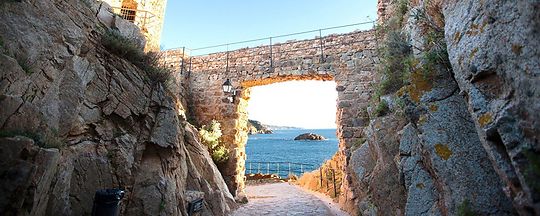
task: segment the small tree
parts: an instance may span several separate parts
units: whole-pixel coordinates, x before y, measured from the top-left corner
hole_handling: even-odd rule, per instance
[[[199,135],[201,136],[201,142],[207,146],[211,156],[215,164],[226,162],[229,158],[229,151],[219,139],[221,138],[222,134],[220,127],[220,123],[216,120],[212,120],[210,125],[203,125],[199,131]]]

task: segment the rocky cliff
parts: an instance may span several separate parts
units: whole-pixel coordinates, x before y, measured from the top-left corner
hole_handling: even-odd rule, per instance
[[[106,188],[123,188],[127,192],[120,209],[123,215],[186,215],[188,202],[197,198],[204,198],[204,215],[224,215],[236,206],[234,201],[205,147],[200,143],[197,131],[185,119],[181,98],[176,97],[175,82],[168,87],[163,83],[154,82],[149,74],[125,59],[113,54],[102,45],[102,34],[109,29],[118,29],[123,35],[132,39],[142,38],[132,24],[119,19],[106,10],[107,6],[93,1],[67,0],[44,1],[36,0],[0,2],[0,108],[0,128],[2,137],[0,141],[0,195],[0,212],[4,215],[90,215],[95,190]]]
[[[266,126],[259,121],[253,120],[248,120],[247,128],[248,132],[248,134],[271,134],[272,132],[273,131]]]
[[[378,29],[381,41],[381,63],[379,71],[379,85],[374,90],[371,105],[368,109],[370,121],[363,134],[363,138],[347,150],[349,154],[345,170],[346,175],[340,202],[348,211],[365,215],[485,215],[539,215],[540,211],[538,183],[540,162],[539,128],[540,80],[538,74],[540,70],[538,63],[540,54],[536,48],[540,40],[540,6],[539,2],[485,1],[472,1],[379,1],[379,5],[386,7]]]

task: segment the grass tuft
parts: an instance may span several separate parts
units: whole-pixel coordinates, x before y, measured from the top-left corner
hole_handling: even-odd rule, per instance
[[[65,146],[65,142],[58,136],[57,132],[53,130],[51,131],[48,130],[44,132],[38,132],[40,133],[30,131],[16,130],[3,130],[1,131],[0,132],[0,137],[9,137],[22,136],[27,137],[31,139],[39,146],[45,148],[54,148],[61,149]]]
[[[384,115],[388,114],[390,110],[388,104],[386,100],[380,100],[380,101],[376,107],[374,111],[374,114],[378,117],[384,116]]]
[[[472,209],[468,200],[464,200],[458,207],[458,213],[457,211],[458,216],[473,216],[477,215]]]
[[[33,62],[32,64],[28,57],[22,54],[16,54],[14,57],[19,65],[27,75],[31,75],[33,72]]]
[[[167,88],[172,80],[172,75],[173,71],[171,69],[160,62],[161,54],[156,52],[143,53],[143,48],[128,38],[124,36],[117,30],[108,29],[102,36],[101,42],[107,50],[116,55],[129,61],[145,72],[149,81],[155,84],[161,84]]]

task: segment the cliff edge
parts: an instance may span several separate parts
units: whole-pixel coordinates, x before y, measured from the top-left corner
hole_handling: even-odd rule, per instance
[[[104,188],[123,188],[127,192],[121,206],[121,215],[187,215],[188,202],[203,197],[205,214],[216,215],[226,215],[236,205],[206,148],[200,143],[197,130],[186,121],[181,103],[182,99],[175,96],[170,88],[178,78],[171,80],[172,84],[156,81],[149,70],[104,46],[102,42],[105,32],[116,31],[133,41],[144,43],[144,39],[134,25],[115,16],[107,10],[107,5],[93,1],[67,0],[45,1],[32,0],[28,1],[3,1],[0,5],[0,69],[0,146],[1,152],[0,183],[1,187],[0,212],[6,215],[90,215],[95,191]]]

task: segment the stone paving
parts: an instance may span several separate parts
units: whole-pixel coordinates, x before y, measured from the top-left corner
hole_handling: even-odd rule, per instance
[[[246,187],[246,192],[249,198],[249,203],[243,205],[232,214],[233,216],[266,215],[300,215],[305,216],[344,215],[348,215],[340,210],[335,204],[325,201],[297,186],[291,185],[288,183],[271,183],[273,184],[255,185],[250,185]]]

